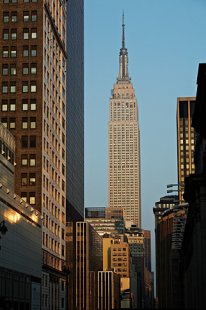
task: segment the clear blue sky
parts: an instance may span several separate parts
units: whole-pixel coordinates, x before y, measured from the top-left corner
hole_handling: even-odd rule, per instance
[[[206,0],[85,0],[85,206],[107,206],[108,191],[107,186],[108,171],[107,167],[108,153],[107,142],[108,138],[109,102],[111,91],[118,74],[118,58],[121,45],[121,26],[123,9],[125,16],[125,39],[129,57],[129,73],[135,88],[139,109],[139,118],[141,141],[141,174],[142,196],[142,227],[154,231],[154,216],[152,211],[154,204],[162,196],[166,195],[166,184],[177,182],[176,116],[176,107],[177,97],[196,95],[196,83],[198,64],[206,61]]]

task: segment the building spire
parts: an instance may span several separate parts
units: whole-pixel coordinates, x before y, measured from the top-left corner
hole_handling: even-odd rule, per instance
[[[118,80],[127,80],[129,79],[128,70],[128,56],[127,49],[125,47],[125,31],[124,16],[124,12],[123,10],[122,21],[122,46],[120,50],[119,61],[119,73]]]
[[[124,12],[123,10],[122,21],[122,48],[125,48],[125,35],[124,26],[125,28],[124,19]]]

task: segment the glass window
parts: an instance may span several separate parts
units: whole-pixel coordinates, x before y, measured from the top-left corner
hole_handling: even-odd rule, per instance
[[[30,147],[36,147],[36,136],[30,136]]]
[[[36,99],[31,99],[30,102],[30,107],[31,111],[36,111]]]
[[[36,118],[35,117],[31,117],[30,120],[30,127],[31,129],[35,129],[36,127]]]
[[[15,118],[10,118],[10,129],[15,129]]]
[[[36,177],[35,173],[30,173],[29,176],[29,185],[35,185],[36,183]]]
[[[13,23],[17,22],[17,12],[12,12],[11,15],[11,20]]]
[[[31,16],[31,18],[32,22],[36,22],[37,20],[37,11],[32,11]]]
[[[36,39],[37,37],[37,29],[36,28],[32,28],[31,31],[31,37],[32,39]]]
[[[12,93],[16,93],[16,82],[11,82],[10,89],[11,94]]]
[[[16,75],[16,65],[15,64],[11,64],[10,67],[10,74],[12,75]]]
[[[17,30],[16,29],[12,29],[11,32],[11,38],[12,40],[16,40],[17,38]]]
[[[36,192],[30,192],[29,195],[29,203],[32,205],[36,204],[35,193]]]
[[[28,129],[28,118],[27,117],[23,117],[22,120],[22,129]]]
[[[5,4],[9,3],[10,0],[4,0],[4,3],[7,3]]]
[[[37,89],[36,82],[35,81],[31,81],[30,90],[32,93],[36,93]]]
[[[27,64],[23,64],[22,71],[23,75],[28,75],[29,73],[29,65]]]
[[[2,111],[8,111],[8,101],[6,100],[2,100]]]
[[[11,3],[17,3],[17,0],[11,0]]]
[[[31,73],[32,75],[36,75],[37,73],[37,65],[35,64],[31,64]]]
[[[21,197],[23,201],[27,202],[27,192],[21,192]]]
[[[31,55],[32,57],[36,57],[37,55],[37,46],[31,46]]]
[[[3,58],[8,58],[9,56],[9,48],[7,47],[3,47],[3,51],[2,54]]]
[[[13,58],[15,58],[17,54],[16,47],[11,47],[10,57],[11,56]]]
[[[29,55],[29,47],[27,46],[23,46],[23,55],[24,57],[28,57]]]
[[[28,148],[28,136],[22,136],[21,138],[21,142],[22,148]]]
[[[29,38],[29,29],[28,28],[24,28],[23,31],[23,39],[28,40]]]
[[[7,64],[3,64],[2,67],[2,75],[8,75],[8,65]]]
[[[22,85],[22,92],[24,93],[28,93],[29,88],[27,80],[26,82],[23,82]]]
[[[4,12],[3,15],[3,21],[4,23],[8,23],[9,21],[9,12]]]
[[[26,186],[27,184],[27,173],[22,173],[21,176],[21,184],[22,186]]]
[[[10,111],[15,111],[16,109],[16,99],[11,99],[10,102]]]
[[[32,154],[30,154],[30,158],[29,163],[30,161],[30,166],[36,166],[36,155]]]
[[[27,99],[23,99],[22,102],[22,109],[23,111],[27,111],[28,109],[28,100]]]
[[[7,128],[8,126],[7,122],[7,118],[3,118],[2,117],[1,122],[4,126],[5,127]]]
[[[2,93],[8,93],[8,83],[7,82],[3,82],[2,85]]]
[[[24,3],[29,3],[29,0],[23,0]]]
[[[39,1],[37,0],[31,0],[31,2],[36,3]]]
[[[27,155],[24,155],[24,153],[21,157],[21,165],[23,166],[27,166],[28,164],[28,159]]]
[[[24,11],[23,14],[23,20],[24,22],[28,22],[29,20],[29,11]]]
[[[9,30],[8,29],[4,29],[3,32],[3,40],[8,40],[9,38]]]

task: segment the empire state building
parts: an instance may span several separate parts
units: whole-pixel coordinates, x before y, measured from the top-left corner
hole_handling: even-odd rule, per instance
[[[123,212],[123,217],[127,227],[135,223],[139,227],[141,227],[141,197],[140,174],[140,135],[138,119],[138,107],[136,98],[134,88],[128,73],[128,53],[125,47],[125,35],[124,14],[122,20],[122,45],[119,56],[119,74],[116,82],[112,90],[112,94],[110,100],[110,117],[108,125],[108,207],[114,209],[121,209]]]

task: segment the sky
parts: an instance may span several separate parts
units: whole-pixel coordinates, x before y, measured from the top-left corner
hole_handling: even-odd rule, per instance
[[[154,221],[153,208],[156,201],[167,194],[167,184],[177,183],[176,107],[178,97],[196,96],[198,64],[206,62],[206,0],[85,0],[85,207],[108,206],[108,137],[109,103],[111,91],[118,75],[119,61],[119,51],[121,47],[122,15],[124,10],[125,22],[125,45],[128,50],[129,64],[129,74],[135,89],[139,111],[140,141],[141,165],[142,228],[151,230],[153,237],[153,250],[154,248]]]

